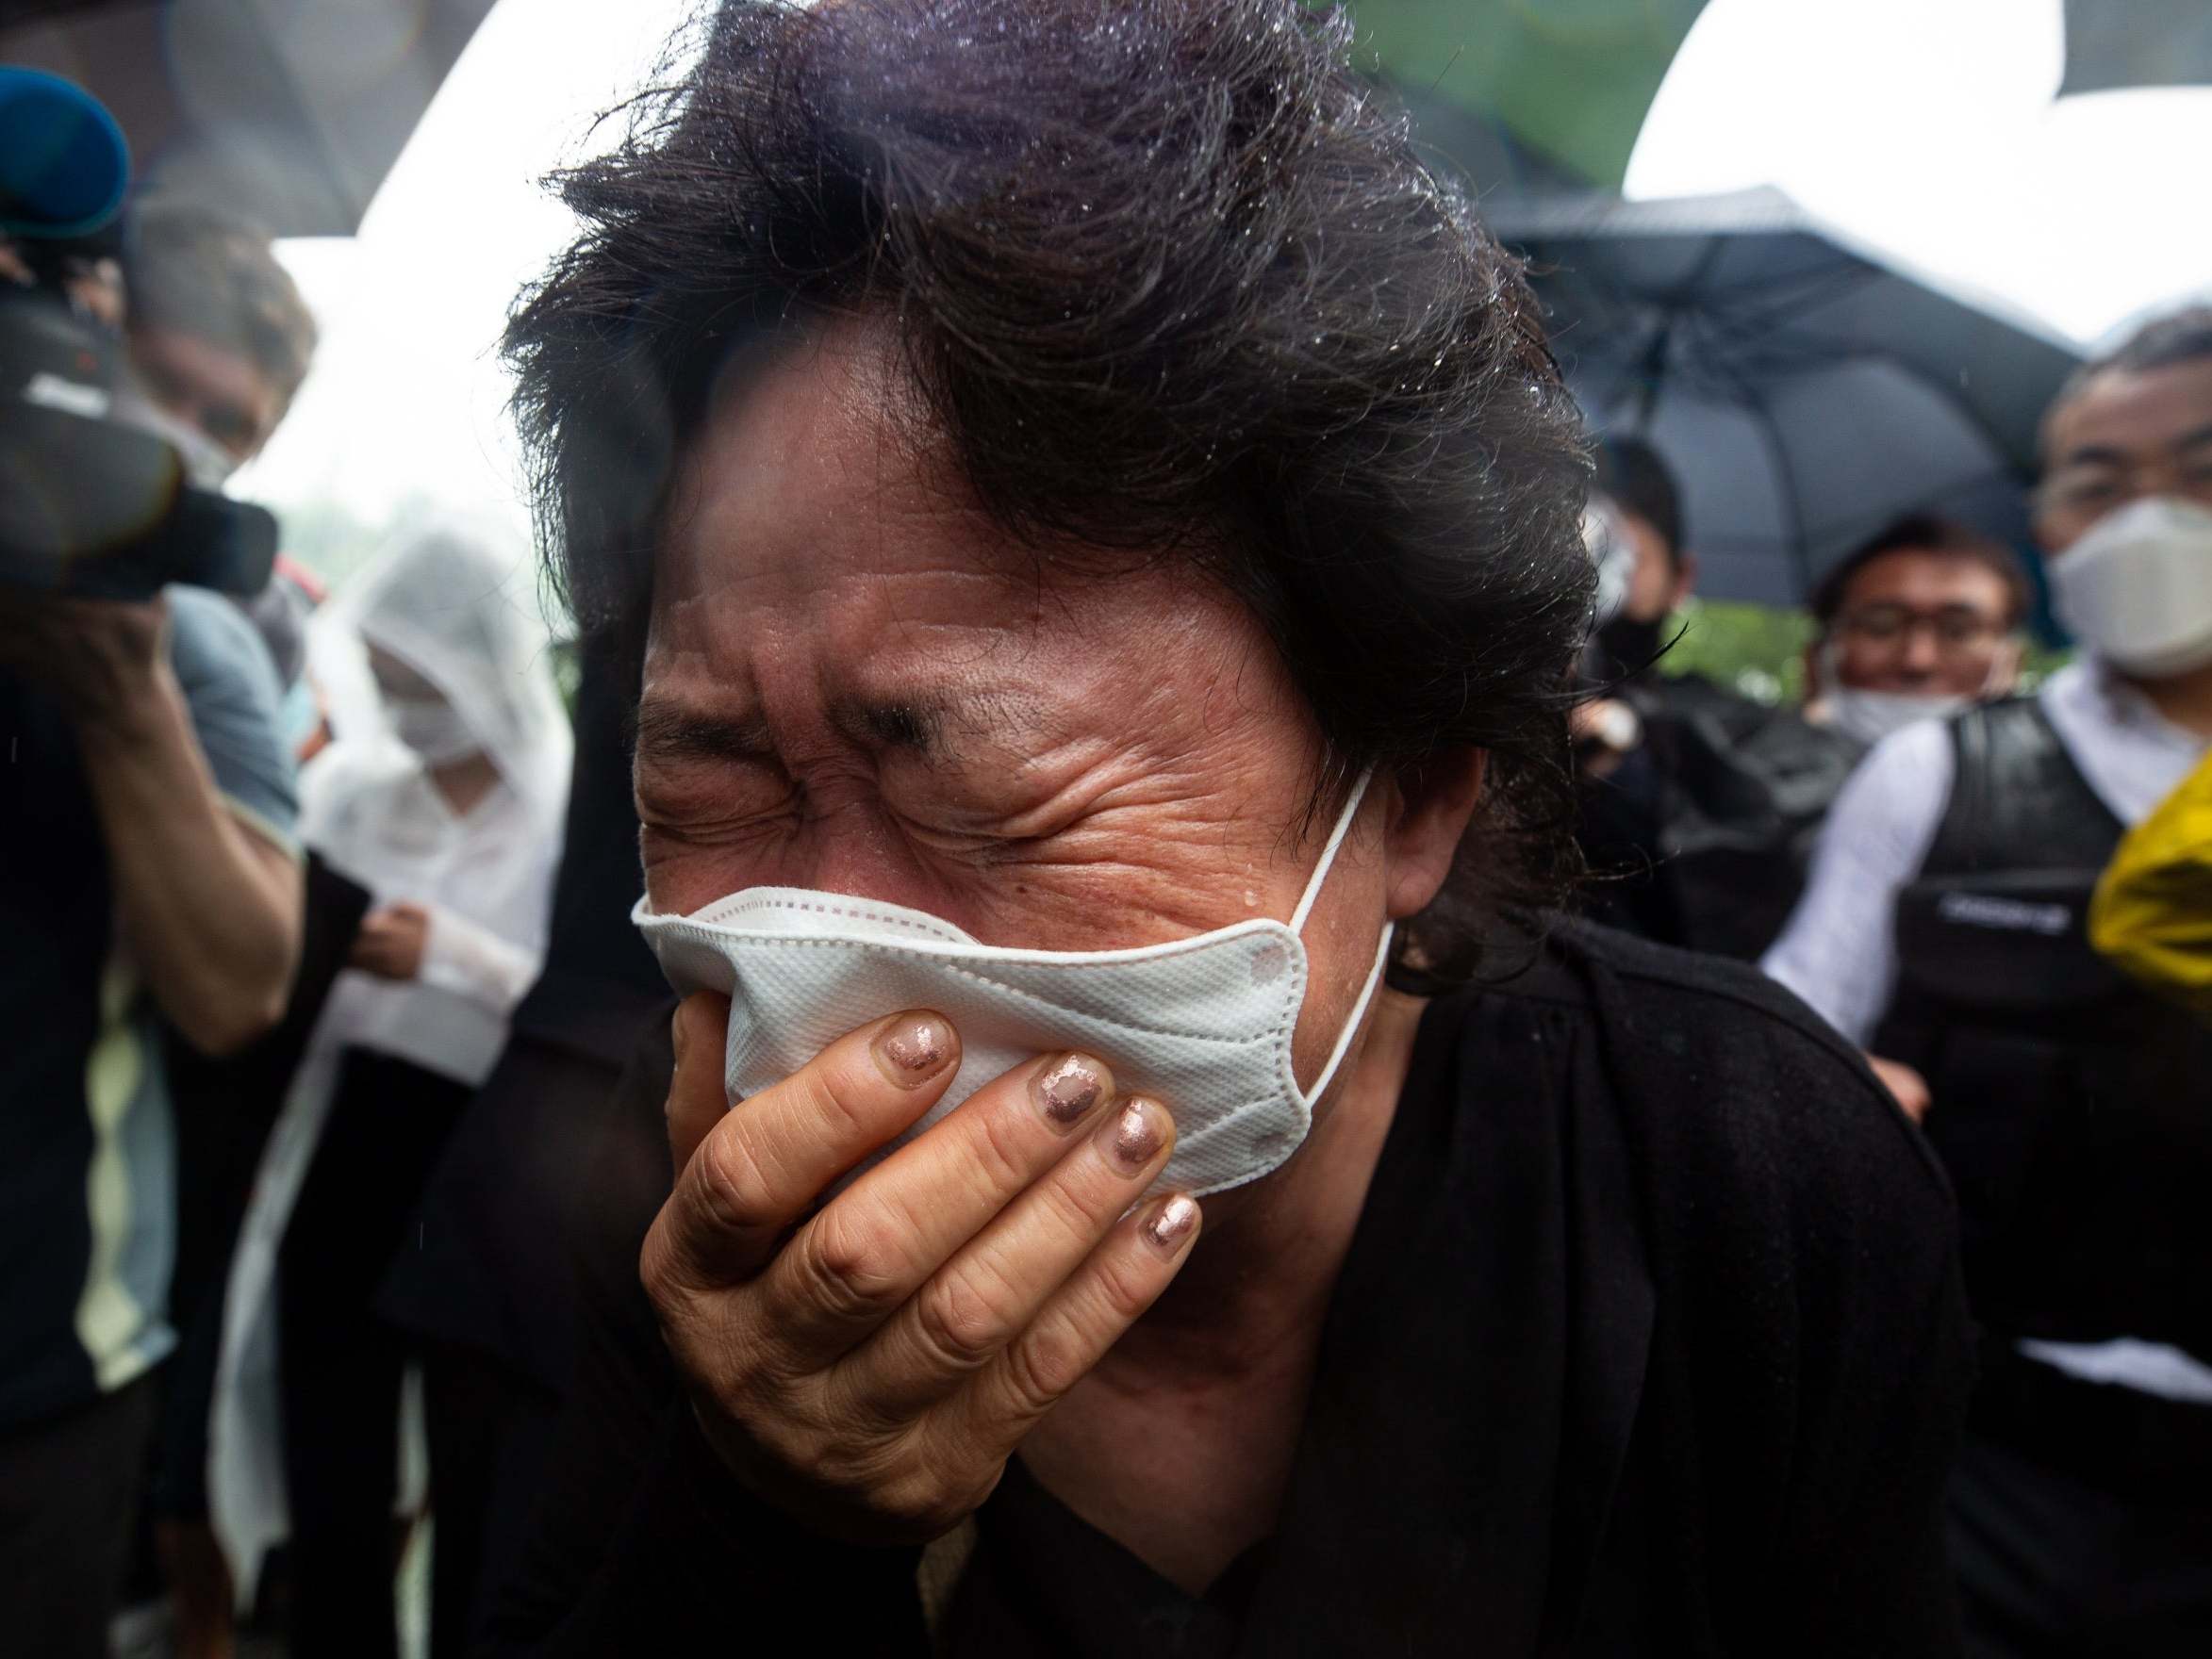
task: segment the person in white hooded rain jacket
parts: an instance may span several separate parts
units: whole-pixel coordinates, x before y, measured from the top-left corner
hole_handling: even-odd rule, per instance
[[[211,1437],[210,1509],[242,1600],[251,1600],[269,1546],[289,1538],[291,1638],[296,1651],[390,1652],[394,1647],[391,1568],[404,1350],[370,1310],[375,1289],[444,1137],[503,1046],[508,1015],[538,971],[572,749],[520,560],[503,556],[490,536],[437,529],[401,534],[318,620],[314,657],[334,692],[338,739],[303,778],[302,838],[374,898],[305,1055],[262,1161],[229,1284]]]

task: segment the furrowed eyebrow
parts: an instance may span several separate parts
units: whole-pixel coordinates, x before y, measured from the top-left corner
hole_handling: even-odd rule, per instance
[[[1035,711],[1028,699],[1015,695],[986,693],[943,702],[917,698],[849,699],[834,704],[829,713],[834,727],[849,742],[863,748],[900,750],[933,758],[947,752],[949,738],[1007,731]],[[776,750],[766,721],[757,715],[734,717],[702,712],[675,702],[647,700],[636,709],[632,734],[638,759],[662,764],[704,760],[755,762],[772,758]]]
[[[928,755],[940,749],[944,725],[940,708],[924,703],[900,700],[896,701],[857,701],[840,704],[833,712],[833,720],[841,734],[861,747],[907,750]]]
[[[647,700],[638,707],[636,724],[636,747],[639,758],[661,762],[694,760],[757,760],[772,752],[764,722],[756,718],[735,719],[705,714],[669,703]]]
[[[957,751],[963,739],[987,739],[1032,730],[1042,716],[1036,698],[1012,688],[962,688],[956,694],[853,698],[834,706],[831,716],[842,735],[858,746],[912,752],[926,757],[943,757]]]

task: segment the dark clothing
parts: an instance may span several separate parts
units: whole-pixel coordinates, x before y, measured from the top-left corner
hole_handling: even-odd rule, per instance
[[[1968,1652],[1972,1659],[2118,1659],[2130,1655],[2200,1656],[2212,1651],[2212,1515],[2198,1494],[2154,1501],[2117,1497],[2105,1483],[2074,1477],[1990,1437],[1971,1436],[1955,1472],[1951,1501],[1953,1552],[1962,1587]]]
[[[2138,985],[2091,948],[2087,933],[2088,902],[2123,829],[2076,768],[2036,699],[2016,699],[1970,712],[1952,722],[1957,772],[1945,814],[1919,877],[1897,900],[1899,987],[1873,1046],[1922,1071],[1939,1105],[1926,1125],[1960,1195],[1966,1272],[1981,1322],[2006,1336],[2090,1342],[2122,1336],[2171,1343],[2212,1364],[2212,1027]],[[2199,1475],[2212,1494],[2212,1462]]]
[[[421,1355],[425,1431],[434,1480],[430,1624],[432,1659],[455,1659],[469,1652],[485,1618],[487,1591],[519,1568],[558,1419],[558,1398],[522,1382],[479,1349],[436,1344]]]
[[[595,1149],[620,1069],[536,1031],[521,1031],[520,1020],[489,1079],[465,1111],[395,1256],[376,1304],[380,1321],[423,1351],[425,1427],[430,1457],[433,1538],[431,1652],[437,1659],[467,1653],[489,1587],[514,1567],[538,1502],[542,1470],[568,1382],[571,1344],[571,1216],[582,1190],[602,1178]],[[642,1003],[646,1017],[662,1014],[660,1002]]]
[[[172,1299],[173,1322],[180,1334],[179,1348],[163,1370],[155,1474],[148,1501],[163,1519],[195,1519],[206,1517],[208,1423],[220,1357],[227,1277],[256,1170],[299,1061],[370,905],[370,894],[310,851],[306,858],[302,950],[286,1015],[274,1030],[238,1055],[211,1059],[173,1040],[167,1063],[176,1109],[178,1241]]]
[[[954,1654],[1940,1654],[1957,1651],[1939,1497],[1970,1377],[1949,1193],[1924,1145],[1852,1052],[1789,995],[1745,970],[1576,928],[1508,985],[1456,993],[1431,1004],[1324,1329],[1309,1413],[1279,1530],[1200,1599],[1183,1595],[1015,1470],[976,1517],[975,1548],[939,1626]],[[658,1027],[621,1095],[631,1180],[610,1156],[586,1278],[590,1317],[542,1536],[495,1622],[499,1653],[928,1651],[912,1551],[851,1549],[816,1540],[747,1497],[717,1463],[683,1401],[635,1274],[637,1244],[670,1180],[660,1140],[669,1048]]]
[[[0,1647],[42,1654],[102,1653],[133,1536],[154,1403],[150,1372],[175,1345],[168,1303],[176,1237],[174,1129],[158,1015],[118,937],[106,837],[74,730],[57,701],[38,686],[0,676]],[[277,734],[277,691],[263,646],[242,616],[217,596],[175,588],[169,595],[168,659],[209,776],[230,808],[280,842],[289,832],[296,805],[290,764]]]
[[[593,656],[586,656],[575,711],[575,764],[542,973],[511,1018],[509,1046],[466,1114],[427,1191],[380,1305],[388,1318],[427,1339],[479,1349],[529,1383],[556,1394],[566,1385],[571,1340],[564,1286],[570,1268],[566,1216],[589,1176],[586,1149],[597,1135],[606,1100],[646,1022],[668,996],[667,982],[629,915],[642,890],[624,720],[636,695]]]
[[[393,1511],[398,1487],[398,1417],[407,1344],[371,1313],[373,1296],[430,1169],[470,1093],[469,1086],[394,1057],[354,1048],[343,1057],[327,1120],[280,1247],[276,1290],[287,1497],[290,1512],[290,1646],[301,1654],[377,1656],[396,1653]]]
[[[6,1053],[0,1064],[0,1118],[8,1140],[0,1173],[0,1430],[85,1404],[98,1392],[93,1366],[72,1328],[92,1246],[85,1187],[96,1132],[86,1100],[85,1069],[102,1025],[98,992],[113,941],[112,904],[99,823],[70,730],[59,707],[29,687],[0,676],[0,1022]]]
[[[1926,1125],[1960,1196],[1963,1265],[1987,1338],[1988,1366],[1950,1509],[1963,1602],[1977,1655],[2197,1655],[2212,1651],[2212,1407],[2073,1377],[2020,1354],[2018,1339],[2089,1342],[2126,1338],[2167,1343],[2212,1361],[2212,1207],[2211,1029],[2132,982],[2091,949],[2085,928],[2090,895],[2123,830],[2080,772],[2036,699],[2014,699],[1969,711],[1951,723],[1956,771],[1950,798],[1921,873],[1897,899],[1898,988],[1874,1047],[1922,1071],[1937,1104]]]
[[[155,1404],[153,1379],[143,1378],[44,1421],[0,1429],[0,1607],[8,1618],[0,1639],[7,1651],[46,1659],[108,1659],[108,1623],[116,1611],[130,1549]]]
[[[158,1021],[117,940],[105,840],[74,731],[58,702],[39,688],[0,673],[0,1429],[55,1416],[149,1372],[174,1345],[166,1309],[175,1235],[172,1122]],[[277,735],[277,692],[265,648],[230,602],[203,591],[170,589],[168,650],[206,770],[229,805],[280,839],[289,833],[296,806],[290,764]]]
[[[1810,726],[1794,709],[1767,707],[1692,676],[1647,678],[1623,693],[1642,722],[1643,739],[1607,777],[1583,783],[1578,838],[1596,880],[1590,890],[1593,915],[1648,940],[1755,961],[1778,936],[1802,894],[1821,825],[1865,747],[1830,728]]]
[[[441,1659],[465,1652],[490,1586],[511,1571],[536,1508],[544,1462],[570,1374],[574,1339],[570,1294],[573,1213],[601,1174],[594,1160],[611,1094],[645,1023],[665,1016],[666,981],[629,915],[642,890],[625,723],[635,692],[587,652],[575,708],[575,764],[542,975],[511,1017],[509,1041],[489,1078],[464,1113],[403,1240],[377,1304],[382,1316],[426,1347],[424,1404],[436,1517],[431,1649]]]

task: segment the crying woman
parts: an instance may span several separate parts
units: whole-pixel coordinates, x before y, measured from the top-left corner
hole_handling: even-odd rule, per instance
[[[495,1618],[497,1651],[1046,1654],[1940,1654],[1956,1647],[1939,1505],[1969,1372],[1949,1197],[1917,1136],[1848,1047],[1755,974],[1568,923],[1566,679],[1589,621],[1584,439],[1521,272],[1346,61],[1345,25],[1290,0],[831,0],[808,9],[726,0],[681,84],[641,106],[630,140],[564,178],[583,235],[520,306],[507,339],[562,583],[586,627],[634,664],[644,928],[681,1000],[617,1108],[668,1132],[669,1176],[636,1214],[643,1296],[608,1299],[533,1554]]]

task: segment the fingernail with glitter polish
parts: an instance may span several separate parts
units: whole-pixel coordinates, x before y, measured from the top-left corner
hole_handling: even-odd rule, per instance
[[[1058,1130],[1072,1128],[1112,1093],[1112,1078],[1103,1064],[1083,1055],[1069,1053],[1039,1069],[1032,1080],[1032,1096],[1043,1114]]]
[[[916,1010],[899,1015],[886,1025],[872,1045],[881,1067],[890,1080],[901,1087],[914,1088],[934,1077],[953,1057],[955,1041],[950,1027],[940,1016]]]
[[[1196,1200],[1185,1194],[1178,1193],[1164,1200],[1140,1225],[1140,1230],[1148,1242],[1164,1254],[1174,1255],[1195,1230],[1200,1218],[1200,1209]]]
[[[1100,1142],[1112,1159],[1125,1172],[1132,1174],[1144,1169],[1160,1150],[1166,1139],[1167,1115],[1158,1104],[1141,1098],[1129,1100],[1119,1112],[1099,1127]]]

